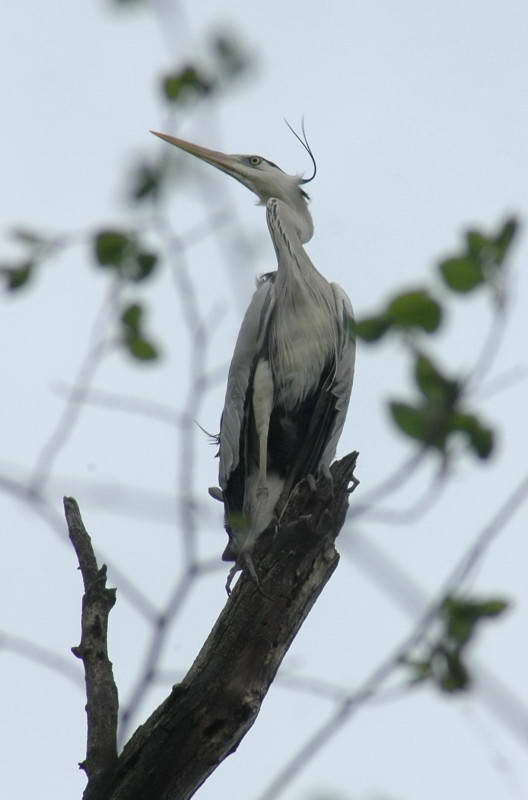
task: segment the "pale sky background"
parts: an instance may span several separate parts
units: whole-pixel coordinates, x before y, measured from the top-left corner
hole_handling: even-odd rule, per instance
[[[466,226],[494,227],[510,212],[527,219],[528,135],[527,58],[528,5],[520,0],[360,2],[186,2],[184,16],[167,0],[162,25],[150,12],[118,13],[105,2],[7,2],[0,16],[0,92],[3,110],[0,211],[2,231],[17,223],[52,232],[83,234],[103,224],[133,222],[123,198],[126,170],[135,157],[157,154],[162,144],[146,133],[167,121],[156,90],[159,72],[206,54],[204,36],[219,29],[234,31],[255,59],[253,72],[208,107],[191,112],[173,131],[217,150],[263,154],[289,172],[309,171],[306,156],[284,126],[283,116],[296,124],[303,114],[320,171],[310,187],[316,234],[308,249],[320,271],[346,288],[358,313],[376,308],[396,288],[429,282],[436,258],[455,249]],[[486,711],[479,692],[451,701],[425,688],[400,701],[366,708],[317,755],[282,797],[303,800],[327,791],[345,799],[528,798],[527,726],[523,744]],[[171,429],[153,421],[89,407],[56,462],[48,494],[59,512],[63,494],[76,494],[95,543],[161,607],[178,573],[181,534],[169,508],[177,483],[179,440]],[[29,291],[1,299],[2,389],[0,476],[26,477],[57,422],[64,400],[53,387],[74,381],[108,282],[94,267],[81,235],[78,244],[47,264]],[[381,547],[431,595],[526,470],[526,383],[519,383],[473,403],[501,431],[496,454],[488,466],[463,457],[437,507],[417,525],[392,526],[363,522],[359,532]],[[85,781],[76,764],[84,758],[85,720],[83,693],[62,677],[4,649],[0,651],[1,708],[0,789],[3,797],[63,800],[81,796]],[[70,547],[18,500],[0,493],[3,556],[0,571],[0,628],[66,655],[79,638],[81,583]],[[289,670],[354,688],[409,631],[411,622],[345,552],[341,564],[297,638],[283,666]],[[198,187],[206,181],[219,205],[235,204],[238,232],[259,246],[256,266],[227,269],[225,255],[236,240],[233,228],[193,249],[188,259],[204,313],[216,308],[210,365],[227,363],[255,273],[275,268],[263,213],[243,187],[203,166],[170,207],[180,233],[205,220]],[[196,795],[201,800],[229,797],[256,800],[278,770],[332,710],[329,701],[287,689],[276,682],[251,733]],[[515,607],[502,621],[484,626],[473,654],[528,706],[526,508],[522,509],[491,549],[471,588],[515,597]],[[361,347],[352,402],[338,454],[360,450],[358,499],[411,453],[405,440],[388,426],[382,398],[406,393],[406,363],[396,345],[375,352]],[[94,387],[154,399],[176,409],[183,408],[189,354],[178,301],[166,271],[137,293],[150,302],[149,329],[165,346],[161,364],[139,368],[121,354],[107,358],[95,376]],[[163,663],[165,669],[186,672],[226,600],[222,569],[199,582],[171,634]],[[445,369],[470,368],[489,324],[489,302],[458,300],[435,346]],[[148,630],[118,590],[118,602],[110,618],[110,652],[122,698],[135,680]],[[523,234],[513,260],[509,325],[491,377],[526,364],[526,242]],[[199,542],[204,556],[220,556],[224,543],[220,512],[205,490],[217,480],[212,450],[197,431],[196,495],[205,507]],[[216,430],[225,391],[222,383],[205,398],[198,416],[205,428]],[[138,511],[139,487],[159,497],[159,520]],[[141,708],[136,725],[166,696],[168,686],[158,686]],[[429,472],[389,505],[406,507],[433,472]],[[138,489],[129,497],[98,489],[103,483]],[[0,262],[18,252],[5,235]],[[350,550],[351,530],[343,530],[340,550]]]

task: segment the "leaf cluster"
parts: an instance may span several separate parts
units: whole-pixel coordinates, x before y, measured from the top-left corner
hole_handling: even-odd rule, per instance
[[[445,454],[448,445],[455,435],[462,436],[471,451],[480,459],[486,459],[492,454],[494,439],[493,431],[465,406],[465,382],[455,375],[447,375],[424,350],[424,337],[437,333],[445,316],[445,303],[430,288],[418,287],[392,297],[379,313],[362,318],[354,323],[352,329],[355,336],[369,344],[377,343],[388,335],[398,336],[413,360],[413,380],[419,396],[414,403],[391,399],[388,404],[391,418],[399,430],[405,435],[427,447]],[[514,218],[509,218],[492,235],[475,230],[467,231],[464,237],[464,246],[459,253],[439,263],[439,273],[446,287],[456,294],[466,294],[483,285],[490,286],[497,300],[500,274],[519,226]]]
[[[463,405],[463,386],[461,382],[445,376],[428,356],[418,352],[415,356],[414,371],[414,381],[420,393],[420,399],[414,404],[395,400],[389,401],[390,414],[397,427],[407,436],[444,453],[450,439],[454,434],[461,434],[469,447],[478,458],[487,459],[492,452],[494,440],[493,431],[474,414],[466,411]]]
[[[464,245],[459,252],[439,263],[439,270],[442,278],[448,288],[454,292],[462,294],[466,294],[482,286],[491,286],[496,292],[500,281],[500,272],[515,236],[518,226],[517,220],[513,217],[506,220],[495,234],[485,234],[477,230],[468,230],[465,235]]]
[[[158,255],[149,248],[142,244],[137,233],[114,229],[105,229],[96,233],[93,238],[93,251],[96,264],[101,268],[111,270],[124,280],[138,283],[152,276],[158,264]]]
[[[143,282],[154,274],[159,262],[158,255],[142,243],[138,233],[115,229],[103,229],[94,234],[92,242],[94,257],[97,265],[103,269],[111,271],[121,280],[134,283]],[[139,302],[128,304],[121,313],[119,320],[120,330],[119,340],[127,352],[135,359],[142,361],[151,361],[157,359],[159,355],[158,349],[146,335],[144,329],[144,308]]]
[[[429,681],[442,692],[452,694],[469,689],[473,680],[467,662],[466,648],[474,639],[482,623],[502,615],[509,607],[508,601],[499,597],[478,598],[458,597],[449,594],[444,600],[439,611],[440,630],[436,641],[430,644],[425,655],[418,659],[406,659],[405,663],[412,668],[414,682]]]
[[[160,356],[158,349],[146,335],[144,329],[144,309],[142,305],[136,302],[127,305],[123,310],[120,316],[121,334],[121,342],[129,354],[135,359],[142,361],[151,361],[156,359]]]
[[[27,228],[16,227],[11,230],[11,235],[21,246],[24,251],[21,256],[10,261],[0,263],[0,275],[4,282],[5,289],[9,292],[17,292],[24,287],[28,286],[34,277],[39,265],[54,254],[62,244],[58,240]]]
[[[165,101],[172,105],[187,105],[217,92],[247,71],[251,62],[247,53],[233,36],[225,33],[217,33],[210,40],[209,59],[212,63],[207,66],[197,60],[185,64],[174,69],[163,75],[160,82],[161,92]]]

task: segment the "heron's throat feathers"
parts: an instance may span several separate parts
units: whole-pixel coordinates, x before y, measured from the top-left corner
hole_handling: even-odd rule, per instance
[[[266,204],[268,226],[278,254],[282,242],[287,247],[291,254],[297,249],[312,238],[314,229],[311,215],[306,202],[300,193],[298,198],[292,198],[290,202],[274,198],[269,199]]]

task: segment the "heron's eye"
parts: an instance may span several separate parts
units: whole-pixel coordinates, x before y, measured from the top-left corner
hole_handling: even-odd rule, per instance
[[[260,165],[262,160],[260,157],[256,156],[251,156],[249,159],[249,163],[254,166],[256,166]]]

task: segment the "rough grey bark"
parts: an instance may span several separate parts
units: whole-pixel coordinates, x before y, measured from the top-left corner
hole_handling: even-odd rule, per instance
[[[357,484],[353,476],[357,453],[352,453],[332,466],[333,493],[323,477],[313,492],[305,480],[297,487],[283,514],[278,536],[269,531],[260,536],[255,553],[255,563],[266,597],[251,580],[242,576],[186,677],[133,735],[119,758],[108,789],[97,800],[181,800],[189,799],[226,756],[234,752],[258,715],[261,704],[289,647],[301,625],[338,564],[339,556],[335,548],[335,540],[344,522],[350,492]]]
[[[106,566],[98,567],[89,535],[84,527],[77,503],[73,498],[64,498],[64,506],[69,535],[76,553],[84,585],[81,621],[81,643],[72,649],[73,654],[84,662],[87,703],[87,749],[86,760],[79,765],[87,774],[88,782],[84,795],[85,800],[105,797],[109,776],[113,773],[117,760],[117,746],[116,742],[118,711],[118,696],[111,663],[108,656],[107,643],[108,615],[116,600],[116,590],[106,588]]]

